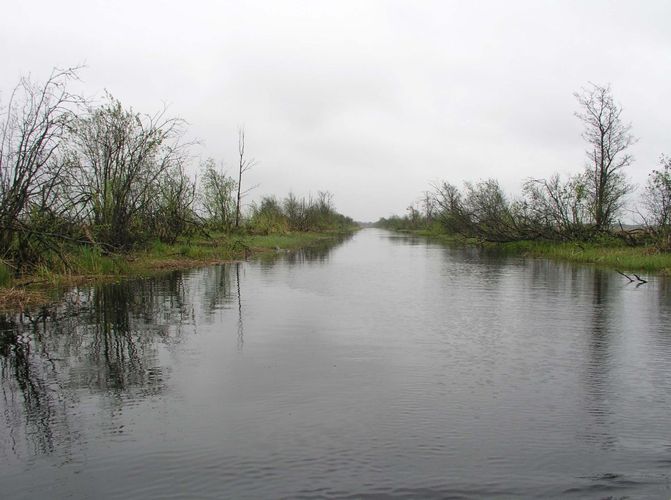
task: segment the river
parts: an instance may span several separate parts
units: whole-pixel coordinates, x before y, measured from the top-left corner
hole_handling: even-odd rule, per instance
[[[671,490],[671,281],[658,277],[638,287],[613,271],[536,259],[498,255],[475,248],[454,247],[375,229],[366,229],[337,244],[250,261],[69,290],[58,307],[0,318],[0,481],[2,498],[670,498]]]

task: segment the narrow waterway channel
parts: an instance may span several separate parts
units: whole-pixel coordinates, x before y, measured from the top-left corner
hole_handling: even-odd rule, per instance
[[[70,290],[58,308],[0,318],[0,466],[1,498],[667,498],[671,497],[671,282],[656,277],[638,288],[613,271],[533,259],[499,256],[474,248],[453,247],[369,228],[334,246],[281,254],[273,258],[174,273],[161,277]]]

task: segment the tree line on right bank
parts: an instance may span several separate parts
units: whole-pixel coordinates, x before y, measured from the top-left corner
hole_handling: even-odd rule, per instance
[[[392,229],[424,229],[476,239],[485,242],[507,242],[529,240],[562,241],[595,241],[605,238],[619,238],[631,245],[649,244],[662,251],[671,251],[671,158],[662,155],[658,167],[650,173],[638,206],[633,211],[636,225],[627,228],[620,222],[625,210],[625,199],[636,189],[627,180],[625,169],[634,161],[629,148],[637,141],[631,132],[631,125],[623,120],[621,106],[614,100],[610,86],[591,85],[575,95],[580,108],[576,115],[584,125],[583,138],[587,144],[587,161],[583,170],[567,177],[556,174],[544,179],[531,178],[524,181],[520,198],[511,198],[505,193],[496,179],[466,182],[462,189],[447,181],[441,182],[425,193],[419,202],[410,206],[406,215],[379,219],[377,226]]]

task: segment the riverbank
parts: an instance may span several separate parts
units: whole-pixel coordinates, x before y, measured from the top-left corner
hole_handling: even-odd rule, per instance
[[[67,254],[49,259],[49,263],[40,266],[29,274],[14,277],[6,264],[0,270],[0,310],[21,310],[46,304],[55,299],[61,289],[84,283],[113,280],[131,277],[141,277],[171,270],[184,269],[244,260],[258,256],[301,249],[343,238],[354,232],[355,228],[345,231],[304,232],[264,235],[240,235],[212,234],[208,237],[202,236],[182,240],[172,244],[156,242],[140,250],[126,254],[113,254],[103,255],[100,250],[88,247],[76,247]]]
[[[568,242],[527,241],[500,243],[483,243],[457,236],[423,230],[416,231],[400,231],[419,236],[423,236],[443,242],[461,244],[482,246],[509,254],[553,259],[570,262],[603,266],[621,271],[640,272],[665,275],[671,275],[671,252],[662,252],[651,246],[628,246],[620,240],[614,239],[598,243]]]

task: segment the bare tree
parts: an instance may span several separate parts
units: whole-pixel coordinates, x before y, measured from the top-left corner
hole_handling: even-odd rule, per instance
[[[660,160],[660,168],[651,172],[643,194],[643,205],[646,213],[642,215],[645,224],[650,232],[657,237],[666,249],[671,249],[671,158],[663,155]]]
[[[437,207],[437,216],[439,221],[448,233],[475,238],[482,241],[499,242],[515,241],[538,236],[529,227],[524,212],[522,203],[509,200],[496,179],[489,179],[473,183],[465,182],[463,194],[455,185],[445,182],[435,187],[434,199]]]
[[[559,175],[555,174],[548,179],[529,179],[523,184],[524,202],[528,225],[536,230],[541,237],[552,239],[571,239],[584,237],[590,215],[590,209],[587,198],[586,179],[585,175],[573,175],[567,181],[562,181]]]
[[[472,236],[487,241],[499,242],[512,241],[522,239],[513,210],[512,205],[496,179],[488,179],[474,183],[466,182],[465,186],[464,207],[471,223]]]
[[[30,226],[30,213],[36,203],[42,210],[53,200],[54,188],[59,181],[63,163],[58,155],[67,127],[74,117],[73,110],[82,100],[67,90],[67,82],[77,77],[78,67],[64,70],[54,69],[45,83],[41,85],[34,83],[28,78],[22,78],[11,94],[8,104],[0,113],[0,251],[6,256],[18,248],[26,248],[26,238],[41,238]],[[12,255],[19,260],[23,257]]]
[[[575,114],[586,126],[582,135],[588,145],[586,152],[588,159],[586,170],[591,199],[591,209],[595,230],[609,229],[623,205],[625,196],[631,189],[621,170],[631,164],[634,158],[627,151],[637,141],[630,132],[631,125],[622,121],[622,108],[613,100],[610,87],[591,84],[589,88],[583,88],[581,92],[574,94],[582,110]]]
[[[159,193],[160,180],[183,160],[185,144],[180,142],[183,120],[165,117],[165,111],[149,116],[125,109],[118,100],[108,95],[108,102],[101,106],[89,109],[88,115],[78,118],[74,126],[70,146],[71,161],[74,165],[70,182],[72,199],[84,205],[86,212],[85,222],[91,225],[98,241],[114,247],[126,247],[138,240],[147,229],[145,216],[150,212]]]
[[[217,229],[229,231],[233,224],[233,220],[236,214],[236,200],[233,195],[236,190],[236,183],[234,179],[227,175],[225,171],[217,169],[214,159],[208,159],[203,166],[204,170],[202,180],[202,201],[206,216],[210,224]]]
[[[241,211],[241,200],[244,195],[249,192],[252,188],[242,191],[242,178],[243,174],[252,168],[255,164],[255,159],[247,159],[245,156],[245,132],[243,127],[238,130],[238,141],[239,163],[237,189],[235,217],[235,228],[238,229],[239,227]]]
[[[422,196],[419,201],[423,214],[424,223],[427,227],[431,225],[435,219],[436,205],[434,194],[430,191],[427,190],[422,193]]]
[[[442,183],[434,186],[434,199],[437,206],[437,214],[440,221],[447,232],[458,234],[463,232],[470,223],[470,220],[464,208],[462,195],[458,187],[448,182],[443,181]]]
[[[298,199],[294,194],[290,192],[283,202],[283,210],[288,220],[289,226],[293,229],[304,230],[306,226],[306,204],[304,199]]]
[[[179,236],[187,234],[200,227],[200,221],[197,217],[194,208],[196,197],[196,182],[185,172],[185,165],[177,160],[172,167],[159,179],[157,192],[153,202],[153,210],[147,213],[146,225],[151,228],[152,235],[156,236],[163,241],[173,244]]]

